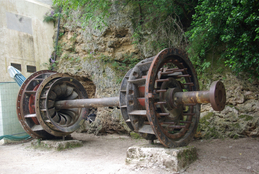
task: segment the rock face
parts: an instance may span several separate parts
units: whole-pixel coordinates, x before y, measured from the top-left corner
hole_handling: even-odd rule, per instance
[[[259,81],[255,79],[251,82],[249,82],[249,78],[244,73],[239,75],[238,77],[231,73],[227,73],[223,76],[218,74],[214,74],[212,78],[213,80],[217,80],[221,79],[225,85],[227,97],[227,101],[226,106],[224,110],[220,112],[213,111],[209,104],[202,105],[201,110],[201,114],[199,130],[197,137],[212,138],[225,138],[223,137],[237,138],[247,136],[259,136],[259,90],[258,92]],[[208,82],[202,81],[204,85]]]
[[[133,42],[132,37],[133,29],[128,14],[132,12],[126,9],[126,12],[119,15],[112,14],[108,22],[108,26],[99,26],[100,29],[94,29],[93,23],[89,23],[88,27],[82,28],[81,22],[78,22],[78,16],[80,15],[80,11],[74,11],[68,20],[62,20],[60,28],[58,51],[58,62],[57,71],[61,73],[66,73],[72,76],[81,82],[87,91],[89,98],[114,97],[119,96],[120,82],[125,73],[126,68],[122,67],[120,71],[113,67],[117,65],[112,65],[115,61],[122,62],[125,58],[134,57],[139,57],[139,51],[132,42]],[[119,109],[116,107],[97,108],[97,116],[96,121],[90,124],[88,122],[79,130],[97,134],[103,132],[114,133],[125,133],[129,131],[129,128],[125,124]]]
[[[90,98],[111,97],[119,96],[120,82],[122,78],[129,68],[126,64],[118,69],[119,65],[118,62],[123,63],[126,59],[128,62],[132,58],[139,58],[144,55],[144,57],[156,55],[156,53],[150,52],[148,48],[140,50],[132,43],[133,26],[130,17],[133,13],[130,9],[126,9],[122,14],[115,14],[116,7],[114,7],[113,12],[108,20],[107,26],[97,26],[97,29],[94,29],[95,24],[91,23],[86,27],[82,28],[82,23],[77,19],[80,15],[80,11],[74,11],[67,20],[62,20],[60,28],[58,52],[58,61],[57,72],[66,73],[78,79],[85,87]],[[217,112],[213,111],[209,104],[202,106],[200,124],[196,137],[211,138],[229,137],[236,138],[246,136],[259,136],[259,102],[258,97],[259,93],[258,89],[259,83],[257,79],[252,82],[243,74],[238,77],[230,73],[223,75],[218,73],[213,75],[209,78],[200,80],[201,85],[207,90],[210,84],[213,80],[222,80],[225,85],[227,94],[227,105],[222,112]],[[125,133],[130,131],[122,118],[120,111],[117,107],[109,107],[104,108],[98,108],[96,121],[90,124],[88,123],[79,130],[97,134],[103,132],[114,133]]]

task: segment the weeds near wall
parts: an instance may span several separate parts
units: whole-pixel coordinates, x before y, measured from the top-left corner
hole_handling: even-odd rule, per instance
[[[54,49],[56,50],[56,56],[59,57],[60,57],[63,51],[62,50],[62,44],[60,43],[58,43],[57,48],[55,45]]]
[[[57,6],[53,6],[51,10],[49,12],[45,13],[45,15],[43,17],[43,22],[49,23],[53,23],[55,27],[55,25],[56,21],[59,14],[59,7]]]
[[[259,10],[258,12],[259,5],[258,1],[254,1],[244,0],[240,1],[226,0],[212,1],[208,0],[204,0],[195,7],[196,13],[193,17],[193,20],[191,30],[187,34],[189,38],[190,44],[188,51],[190,55],[197,64],[205,62],[208,54],[215,48],[221,47],[220,54],[221,58],[224,59],[226,66],[231,68],[231,70],[237,73],[241,72],[241,71],[250,73],[250,77],[254,76],[259,80],[259,70],[258,61],[259,53],[258,49],[259,39],[259,25],[258,21],[259,17]]]
[[[55,13],[53,9],[51,12],[45,14],[43,22],[49,23],[52,22],[55,24],[56,20],[56,16],[54,16]]]

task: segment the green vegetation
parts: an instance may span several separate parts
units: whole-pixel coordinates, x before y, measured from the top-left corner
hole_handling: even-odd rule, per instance
[[[226,105],[237,110],[238,112],[239,110],[236,106],[230,105]]]
[[[222,136],[214,126],[212,127],[209,128],[209,129],[203,137],[203,138],[208,139],[213,138],[217,139],[218,138],[224,138]]]
[[[61,0],[54,0],[54,6],[62,6],[63,10],[62,15],[69,19],[71,11],[81,9],[82,12],[79,16],[79,20],[83,28],[90,24],[96,29],[101,29],[104,25],[108,25],[107,21],[110,15],[116,14],[120,11],[130,11],[131,21],[135,30],[133,35],[134,41],[141,49],[148,48],[157,52],[158,52],[167,47],[181,47],[187,43],[184,34],[184,30],[189,27],[195,10],[194,8],[197,4],[197,0],[149,0],[143,0],[139,1],[133,0],[127,0],[123,1],[117,0],[114,1],[110,0],[102,0],[98,1],[92,0],[69,0],[65,1]],[[151,33],[153,37],[148,37]]]
[[[253,117],[248,115],[240,115],[239,118],[244,119],[246,120],[244,121],[249,121],[253,119]]]
[[[65,143],[65,145],[63,144],[59,144],[57,148],[56,146],[56,150],[59,151],[67,149],[78,148],[76,147],[81,147],[84,145],[80,143]]]
[[[205,131],[205,134],[201,137],[205,139],[216,138],[222,138],[222,136],[216,128],[217,127],[211,126],[213,125],[211,121],[211,119],[214,115],[214,113],[213,112],[209,112],[209,113],[201,118],[198,125],[197,132],[199,135],[201,131]]]
[[[206,61],[206,56],[210,53],[216,54],[214,53],[220,52],[221,58],[224,58],[226,66],[230,67],[233,71],[237,72],[245,71],[259,78],[259,69],[258,62],[259,52],[258,48],[259,42],[259,0],[220,0],[216,1],[212,0],[202,0],[195,9],[196,13],[193,17],[193,20],[191,30],[187,33],[190,43],[188,50],[190,56],[195,65],[199,66],[202,69],[207,68],[211,62]]]
[[[130,136],[134,139],[142,139],[142,138],[139,134],[134,132],[130,132]]]
[[[252,76],[259,78],[259,68],[258,63],[259,51],[257,47],[259,44],[259,0],[220,0],[216,1],[212,0],[203,0],[199,1],[195,0],[138,0],[127,0],[123,1],[115,0],[102,0],[98,1],[92,0],[54,0],[54,6],[63,8],[62,15],[69,19],[72,10],[81,10],[81,14],[79,14],[79,20],[83,28],[90,24],[96,29],[101,29],[104,25],[108,25],[108,19],[110,15],[116,14],[120,11],[131,11],[131,18],[134,29],[133,37],[135,42],[142,51],[146,48],[154,52],[157,52],[166,47],[177,47],[183,49],[187,48],[190,58],[198,70],[200,74],[217,62],[219,56],[226,66],[231,68],[234,72],[238,73],[242,71],[247,72]],[[53,15],[50,13],[45,17],[53,16],[53,20],[55,16],[59,16],[59,10]],[[114,66],[120,66],[123,62],[114,61]],[[225,68],[221,67],[216,71],[219,73],[223,72]],[[51,20],[47,18],[45,21]],[[212,56],[212,58],[207,57]]]
[[[45,13],[44,17],[43,22],[49,23],[53,22],[55,26],[55,24],[57,19],[58,14],[59,16],[59,12],[60,8],[58,6],[54,6],[52,10],[49,12]]]
[[[197,129],[197,133],[198,132],[205,129],[206,128],[211,124],[210,119],[213,117],[214,113],[213,112],[209,112],[208,114],[204,116],[199,120],[199,124]]]
[[[239,123],[235,123],[231,125],[232,127],[236,128],[240,128],[240,127]]]
[[[83,146],[83,144],[79,142],[66,142],[62,141],[58,142],[59,141],[54,142],[56,141],[51,142],[51,140],[49,143],[43,142],[42,143],[41,139],[37,139],[36,141],[32,142],[32,144],[31,144],[34,149],[50,150],[54,148],[55,150],[59,151],[67,149],[70,149]]]
[[[190,149],[192,150],[188,149],[185,149],[181,151],[179,151],[181,152],[177,154],[177,159],[182,159],[182,157],[184,157],[184,161],[182,162],[186,163],[190,163],[196,160],[197,160],[197,152],[195,148]],[[187,145],[186,147],[188,147]]]
[[[63,11],[62,14],[69,18],[70,15],[69,15],[72,10],[77,10],[78,8],[83,10],[83,13],[80,19],[78,19],[82,21],[82,25],[84,26],[88,25],[90,20],[96,22],[95,28],[99,28],[100,26],[98,25],[106,24],[106,20],[109,16],[109,11],[111,7],[112,3],[110,0],[98,0],[100,1],[92,0],[54,0],[54,5],[57,6],[62,7]]]
[[[240,136],[232,132],[227,135],[227,136],[234,139],[239,139]]]

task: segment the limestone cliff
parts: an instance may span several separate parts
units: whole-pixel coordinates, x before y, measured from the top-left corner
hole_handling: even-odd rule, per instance
[[[225,73],[217,74],[210,73],[208,78],[200,79],[200,84],[207,86],[211,81],[216,80],[222,80],[226,88],[227,100],[226,106],[224,110],[220,112],[213,111],[209,104],[202,105],[201,112],[200,124],[199,129],[200,136],[207,138],[222,138],[226,137],[237,138],[247,136],[259,136],[259,85],[259,81],[255,79],[252,81],[246,73],[241,73],[237,76],[230,72]]]

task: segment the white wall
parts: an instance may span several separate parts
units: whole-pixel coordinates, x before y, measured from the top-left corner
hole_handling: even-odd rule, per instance
[[[36,66],[36,71],[46,69],[46,66],[43,65],[49,62],[48,61],[53,50],[53,42],[52,38],[54,33],[54,28],[53,24],[43,23],[43,17],[45,13],[51,10],[50,6],[51,2],[50,0],[41,0],[42,2],[31,0],[0,0],[0,67],[0,82],[14,81],[9,76],[7,68],[11,63],[21,64],[22,73],[26,78],[33,73],[27,73],[27,65]]]
[[[51,0],[33,0],[35,1],[39,1],[37,2],[43,3],[48,5],[52,5],[53,3],[53,1]]]

